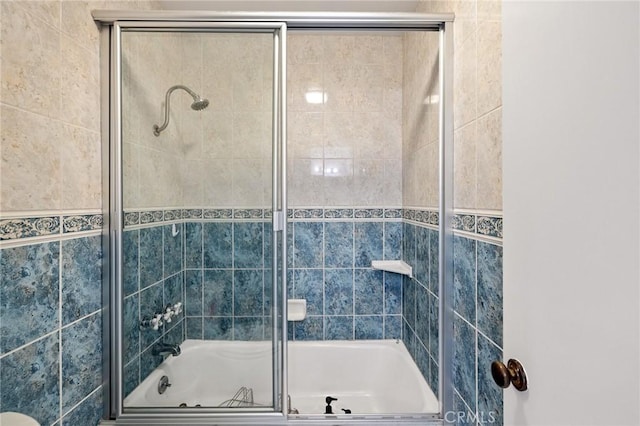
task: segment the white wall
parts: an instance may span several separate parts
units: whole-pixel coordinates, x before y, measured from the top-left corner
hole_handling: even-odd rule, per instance
[[[639,397],[638,299],[639,269],[639,105],[640,11],[638,2],[507,2],[503,3],[503,98],[505,254],[505,358],[518,357],[527,369],[531,384],[528,393],[505,390],[505,424],[550,425],[637,425]]]

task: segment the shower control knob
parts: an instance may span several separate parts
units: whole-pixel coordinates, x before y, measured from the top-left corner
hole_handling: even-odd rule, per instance
[[[162,326],[163,323],[162,320],[163,315],[161,314],[156,314],[154,318],[150,320],[151,325],[153,330],[158,330],[160,326]]]
[[[510,384],[513,384],[514,388],[519,391],[526,391],[528,388],[528,383],[526,373],[521,363],[516,359],[509,359],[507,365],[498,360],[491,363],[491,370],[492,376],[496,384],[502,388],[508,388]]]

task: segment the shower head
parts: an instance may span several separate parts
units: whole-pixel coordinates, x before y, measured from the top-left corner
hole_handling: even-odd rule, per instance
[[[191,108],[196,111],[199,111],[204,109],[208,107],[209,103],[208,99],[201,98],[197,98],[191,105]]]
[[[177,89],[181,89],[185,91],[190,94],[193,99],[193,103],[191,104],[191,108],[196,111],[200,111],[204,109],[209,105],[209,101],[206,99],[201,97],[193,91],[187,87],[183,85],[175,85],[169,88],[165,96],[164,123],[159,127],[156,123],[153,127],[154,135],[159,136],[162,131],[167,127],[169,123],[170,101],[170,97],[172,92]]]

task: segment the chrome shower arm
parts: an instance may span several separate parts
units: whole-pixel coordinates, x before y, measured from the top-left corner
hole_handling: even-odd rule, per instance
[[[195,102],[200,99],[198,95],[186,86],[182,85],[174,85],[167,90],[165,97],[164,120],[163,125],[159,126],[155,123],[153,127],[153,132],[155,136],[159,136],[162,131],[165,130],[169,123],[170,117],[170,99],[171,93],[177,89],[181,89],[184,90],[191,95]]]

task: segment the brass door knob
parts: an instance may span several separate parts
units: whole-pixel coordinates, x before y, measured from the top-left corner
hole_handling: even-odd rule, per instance
[[[491,371],[493,379],[497,385],[503,388],[507,388],[511,383],[519,391],[526,391],[528,387],[527,377],[523,366],[517,359],[509,359],[507,365],[500,361],[494,361],[491,365]]]

